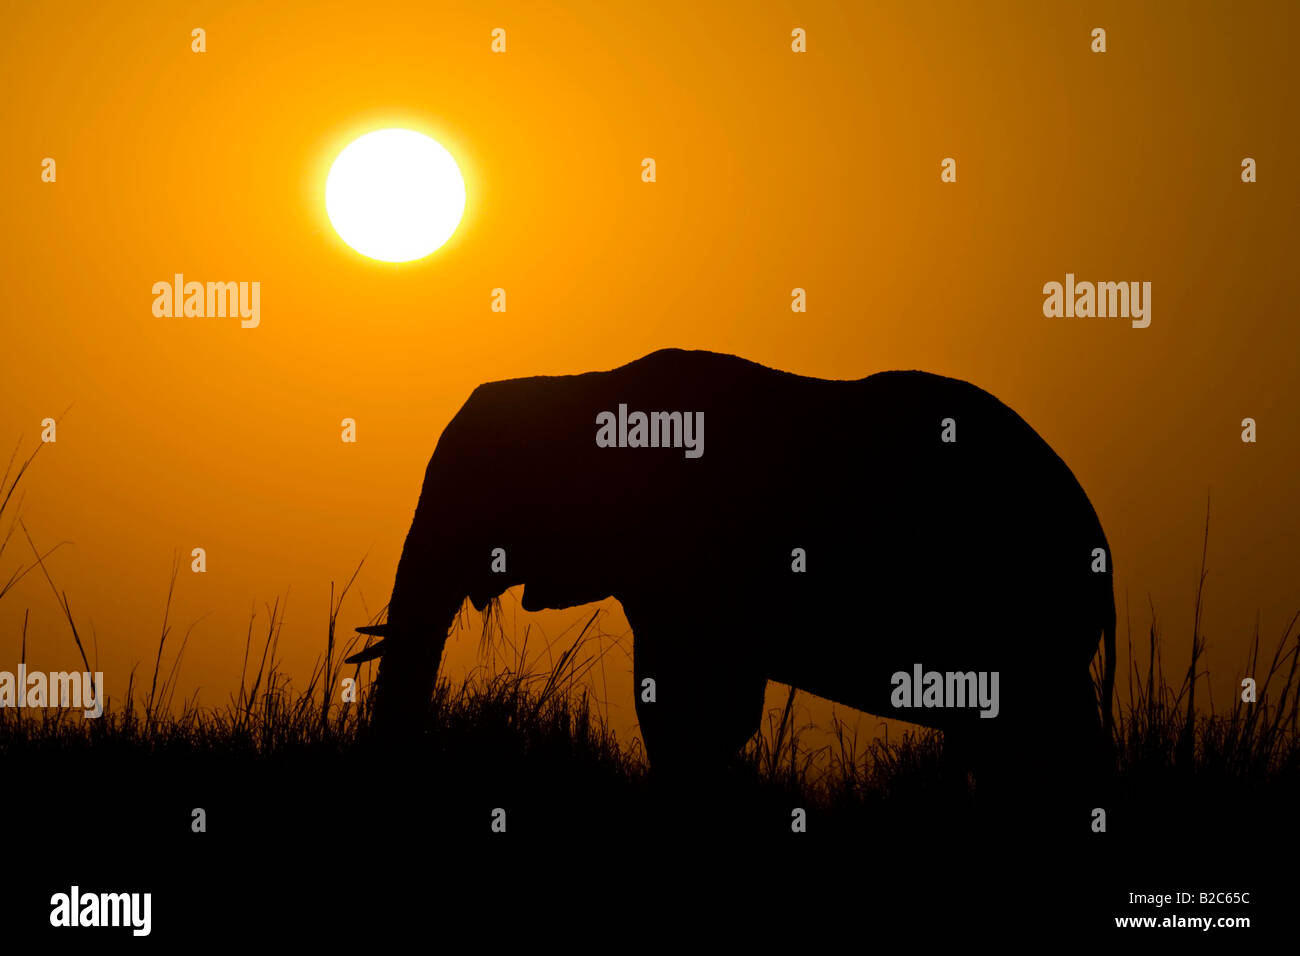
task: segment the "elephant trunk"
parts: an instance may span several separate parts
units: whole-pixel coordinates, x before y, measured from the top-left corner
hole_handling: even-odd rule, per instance
[[[454,607],[439,616],[420,623],[394,621],[390,615],[390,623],[385,632],[382,657],[376,680],[373,717],[376,729],[386,733],[421,729],[424,725],[443,649],[456,612]]]
[[[383,633],[382,656],[374,691],[374,724],[377,730],[391,736],[424,728],[443,650],[450,630],[469,590],[463,564],[471,517],[460,504],[468,495],[488,493],[488,484],[475,470],[466,471],[466,462],[474,462],[474,455],[457,450],[464,409],[446,427],[427,469],[420,497],[399,561]]]
[[[382,656],[375,685],[373,719],[376,730],[390,736],[419,731],[425,726],[432,691],[435,685],[441,657],[451,628],[465,596],[463,591],[449,586],[451,578],[444,570],[404,552],[399,565],[380,651]]]

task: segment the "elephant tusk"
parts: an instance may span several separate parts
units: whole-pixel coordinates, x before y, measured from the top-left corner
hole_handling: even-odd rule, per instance
[[[357,664],[372,660],[383,655],[385,648],[385,642],[382,639],[369,647],[349,657],[345,658],[345,663],[352,664]]]

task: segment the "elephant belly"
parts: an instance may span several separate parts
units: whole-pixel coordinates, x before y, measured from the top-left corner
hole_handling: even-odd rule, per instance
[[[957,706],[945,696],[942,707],[897,706],[899,684],[910,686],[932,674],[955,675],[957,692],[983,682],[987,698],[992,682],[1024,704],[1015,714],[1001,709],[1003,719],[1018,719],[1032,710],[1033,702],[1054,692],[1044,677],[1083,672],[1100,635],[1089,623],[1087,588],[1093,584],[1082,575],[1059,572],[1045,556],[1039,565],[1014,574],[1003,573],[1009,559],[1002,553],[983,565],[972,556],[954,548],[958,560],[924,559],[912,553],[897,565],[871,561],[846,562],[846,574],[823,569],[824,585],[809,583],[790,592],[791,600],[770,602],[766,625],[770,678],[869,713],[940,727],[967,720],[976,715],[974,699]],[[907,690],[902,697],[908,705],[917,702]]]
[[[944,713],[905,713],[893,705],[896,673],[912,676],[916,670],[959,673],[1005,671],[1014,666],[1005,647],[995,646],[1011,636],[982,628],[968,620],[931,611],[920,610],[908,620],[885,617],[871,618],[861,611],[842,616],[807,614],[788,633],[788,641],[771,666],[769,676],[819,696],[872,714],[940,726],[946,721]]]

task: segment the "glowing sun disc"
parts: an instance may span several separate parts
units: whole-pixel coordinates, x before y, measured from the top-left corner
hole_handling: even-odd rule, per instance
[[[461,221],[466,201],[465,184],[455,160],[446,149],[430,137],[411,130],[395,128],[368,132],[345,147],[331,166],[325,185],[326,212],[335,230],[350,247],[368,258],[389,262],[405,262],[423,258],[442,246],[453,234]]]

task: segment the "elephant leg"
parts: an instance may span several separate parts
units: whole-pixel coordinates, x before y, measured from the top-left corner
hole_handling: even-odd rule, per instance
[[[975,776],[986,806],[1043,839],[1067,838],[1087,833],[1089,809],[1102,803],[1105,784],[1101,755],[1102,734],[1092,682],[1087,670],[1050,667],[1047,672],[1069,675],[1042,688],[1030,698],[1021,697],[1007,724],[989,728],[980,751],[981,764]],[[1032,678],[1020,673],[1016,681],[1028,681]]]
[[[736,623],[707,626],[674,624],[629,616],[633,627],[633,664],[637,715],[646,752],[655,773],[671,775],[708,773],[722,768],[758,729],[761,722],[767,680],[754,661],[747,660],[733,642],[722,637],[739,629]]]
[[[975,737],[974,729],[967,725],[950,725],[943,728],[942,768],[945,776],[958,781],[965,787],[979,767],[978,747]]]
[[[1082,833],[1092,807],[1104,806],[1108,792],[1109,770],[1114,765],[1102,725],[1091,675],[1081,667],[1062,696],[1058,733],[1055,742],[1054,759],[1050,766],[1050,783],[1059,812],[1071,832]]]

